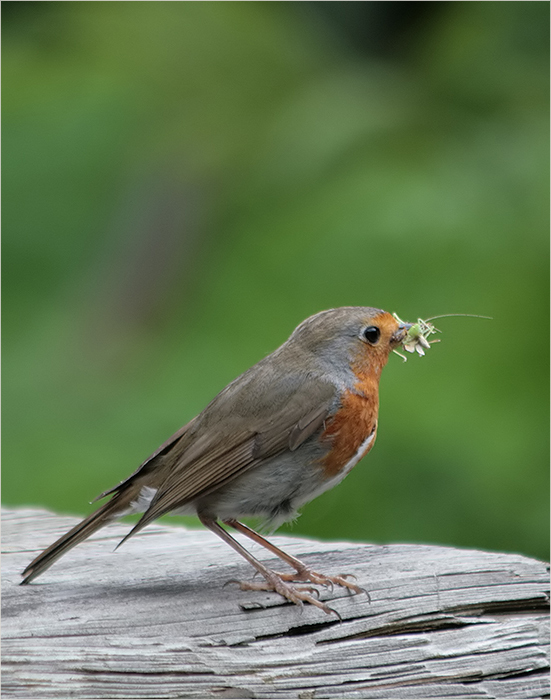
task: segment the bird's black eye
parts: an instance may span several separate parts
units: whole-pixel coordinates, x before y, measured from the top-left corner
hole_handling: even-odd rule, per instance
[[[364,339],[371,344],[374,345],[379,341],[380,335],[380,329],[375,326],[369,326],[363,331],[363,335]]]

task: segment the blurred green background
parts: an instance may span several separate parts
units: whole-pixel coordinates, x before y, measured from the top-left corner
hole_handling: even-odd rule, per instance
[[[3,503],[41,505],[60,512],[85,513],[93,496],[122,479],[231,380],[284,341],[298,322],[321,309],[343,305],[377,305],[406,319],[458,312],[488,314],[494,321],[460,318],[440,320],[441,340],[424,358],[392,356],[382,378],[379,437],[375,449],[340,486],[305,507],[292,532],[321,538],[387,542],[426,542],[521,552],[547,559],[549,534],[548,435],[548,55],[549,3],[499,2],[3,2]]]

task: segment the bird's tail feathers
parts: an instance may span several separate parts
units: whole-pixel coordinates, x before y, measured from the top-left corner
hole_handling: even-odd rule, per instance
[[[121,494],[117,494],[110,500],[61,537],[33,560],[22,573],[23,579],[22,584],[27,584],[46,570],[59,558],[70,549],[84,540],[109,522],[120,517],[132,511],[128,498],[120,498]]]

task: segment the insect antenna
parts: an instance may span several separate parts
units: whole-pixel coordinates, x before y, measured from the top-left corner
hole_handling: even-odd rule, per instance
[[[480,318],[484,319],[493,320],[493,317],[483,315],[464,313],[454,313],[450,314],[445,314],[437,315],[423,320],[430,321],[441,318],[462,316],[460,317],[469,317]]]

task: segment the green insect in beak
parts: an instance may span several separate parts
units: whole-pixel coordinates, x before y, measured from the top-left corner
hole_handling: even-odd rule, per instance
[[[443,314],[425,320],[418,318],[416,323],[412,324],[402,342],[402,346],[407,352],[412,353],[416,351],[420,356],[425,356],[425,350],[430,349],[431,343],[440,342],[439,339],[427,340],[430,335],[442,332],[429,322],[439,317],[440,318],[451,316],[461,316],[491,319],[493,317],[471,314]],[[398,355],[405,361],[407,361],[407,357],[396,350],[392,351]],[[395,312],[392,316],[401,324],[405,324]]]

